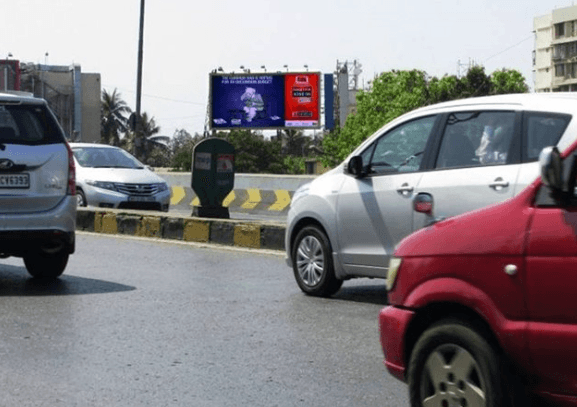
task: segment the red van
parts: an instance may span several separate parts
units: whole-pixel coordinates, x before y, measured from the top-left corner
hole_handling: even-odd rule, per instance
[[[542,176],[515,197],[496,205],[438,222],[411,235],[401,242],[391,260],[387,282],[389,304],[379,315],[380,338],[387,368],[392,375],[408,383],[411,406],[478,406],[537,405],[537,400],[564,406],[577,406],[577,154],[575,143],[561,155],[556,148],[546,148],[539,156]],[[432,215],[433,196],[417,196],[414,210]]]

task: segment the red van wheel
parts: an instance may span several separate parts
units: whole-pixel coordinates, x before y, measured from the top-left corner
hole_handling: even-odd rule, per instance
[[[486,339],[473,329],[454,321],[449,321],[435,325],[425,332],[418,341],[411,355],[408,372],[409,393],[412,407],[422,407],[428,405],[447,405],[496,407],[503,405],[502,388],[500,378],[499,359],[496,352]]]

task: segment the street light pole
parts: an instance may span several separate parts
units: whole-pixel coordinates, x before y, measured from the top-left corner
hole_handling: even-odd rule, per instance
[[[139,157],[142,127],[141,122],[141,101],[142,79],[143,51],[143,40],[144,22],[145,0],[141,0],[140,13],[139,47],[138,52],[137,82],[136,107],[136,122],[135,131],[134,152],[138,159]]]

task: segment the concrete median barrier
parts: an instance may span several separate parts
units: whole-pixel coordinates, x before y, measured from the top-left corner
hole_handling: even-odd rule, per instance
[[[290,205],[290,201],[295,190],[300,186],[313,180],[317,176],[311,175],[278,175],[256,174],[236,174],[234,188],[224,200],[223,206],[228,207],[231,212],[258,214],[286,216]],[[167,181],[171,190],[171,207],[192,212],[192,208],[201,203],[190,185],[191,173],[177,173],[158,169],[156,173]]]
[[[108,234],[116,234],[204,243],[210,243],[247,248],[274,250],[284,250],[284,241],[285,225],[280,222],[256,221],[186,217],[155,212],[89,208],[78,208],[77,215],[77,230]]]

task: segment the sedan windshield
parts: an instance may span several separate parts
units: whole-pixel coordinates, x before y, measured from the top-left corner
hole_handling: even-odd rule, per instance
[[[138,160],[122,149],[110,148],[88,147],[84,147],[80,148],[74,148],[73,151],[74,155],[78,162],[82,167],[101,168],[120,168],[143,169],[143,164],[138,161]]]

